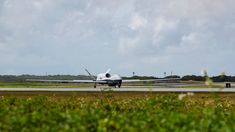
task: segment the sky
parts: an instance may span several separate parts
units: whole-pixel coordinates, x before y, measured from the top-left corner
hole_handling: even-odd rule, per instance
[[[101,72],[105,72],[108,68],[112,69],[111,73],[116,73],[125,76],[131,76],[133,71],[137,75],[142,75],[163,76],[164,71],[168,75],[172,74],[183,75],[189,74],[201,75],[201,71],[205,69],[208,70],[209,75],[217,75],[224,71],[228,75],[235,75],[235,1],[233,0],[158,0],[54,0],[0,0],[0,74],[34,74],[38,75],[51,74],[70,74],[75,75],[86,74],[83,68],[87,68],[91,73],[96,74]]]

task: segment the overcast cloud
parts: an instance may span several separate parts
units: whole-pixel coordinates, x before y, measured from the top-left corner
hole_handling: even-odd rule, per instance
[[[178,75],[191,74],[200,74],[201,69],[207,69],[211,75],[218,75],[221,71],[231,75],[235,75],[235,51],[235,0],[205,0],[201,1],[195,0],[149,0],[145,1],[141,0],[120,0],[116,1],[106,0],[0,0],[0,74],[86,74],[83,70],[84,67],[88,68],[91,72],[96,73],[102,72],[109,68],[115,73],[123,75],[131,75],[133,71],[140,75],[148,75],[163,76],[163,72],[178,74]]]

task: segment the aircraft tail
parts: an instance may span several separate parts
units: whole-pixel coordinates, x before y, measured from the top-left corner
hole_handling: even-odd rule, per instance
[[[92,75],[86,68],[85,70],[88,74],[92,80],[96,80],[94,76],[92,76]]]
[[[109,68],[105,73],[107,74],[108,73],[112,70]]]

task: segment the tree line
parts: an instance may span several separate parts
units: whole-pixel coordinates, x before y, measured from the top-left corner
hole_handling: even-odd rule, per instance
[[[220,75],[218,76],[213,76],[209,78],[214,82],[235,82],[235,76]],[[206,79],[206,77],[204,76],[188,75],[184,76],[181,78],[181,80],[186,81],[192,80],[193,81],[205,81]]]
[[[91,80],[91,77],[86,75],[0,75],[0,82],[25,82],[27,78],[28,79],[39,79],[56,80]],[[172,75],[174,76],[167,76],[163,78],[181,78],[182,81],[204,81],[206,80],[206,76],[188,75],[183,76],[181,77],[177,75]],[[212,79],[213,82],[235,82],[235,76],[220,75],[218,76],[213,76],[209,78]],[[139,79],[143,80],[148,79],[158,79],[158,77],[150,76],[133,76],[131,77],[123,77],[123,79]]]

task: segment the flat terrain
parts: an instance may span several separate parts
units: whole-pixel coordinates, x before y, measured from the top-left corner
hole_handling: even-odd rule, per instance
[[[197,132],[226,131],[235,131],[234,123],[235,119],[235,107],[234,94],[198,94],[189,93],[185,94],[148,94],[150,93],[132,94],[117,94],[105,92],[105,93],[70,95],[59,96],[57,95],[43,96],[33,95],[35,96],[27,95],[14,96],[12,95],[0,95],[0,130],[3,131],[80,131],[98,131],[102,132],[107,131],[177,131],[184,132],[193,131]]]
[[[100,85],[98,88],[93,88],[93,84],[61,83],[46,83],[26,82],[22,82],[0,83],[0,94],[49,94],[53,93],[66,94],[90,93],[103,92],[107,91],[112,92],[122,93],[127,92],[156,92],[160,93],[167,92],[174,92],[178,93],[189,92],[214,93],[212,92],[223,93],[235,93],[235,86],[232,82],[232,88],[224,88],[225,83],[214,83],[210,86],[206,86],[204,82],[194,82],[188,81],[190,82],[171,83],[167,83],[147,84],[127,84],[122,86],[122,88],[117,88]]]
[[[103,92],[107,91],[116,92],[181,92],[194,92],[207,93],[211,93],[215,92],[220,93],[235,93],[235,88],[137,88],[133,87],[127,88],[112,88],[106,87],[108,88],[0,88],[0,92],[2,93],[7,92],[32,92],[30,93],[36,92],[34,93],[41,92]]]
[[[131,87],[140,88],[210,88],[223,88],[225,87],[225,83],[213,83],[213,85],[209,86],[205,85],[205,83],[204,82],[188,81],[183,81],[179,83],[155,83],[157,84],[149,83],[138,83],[124,84],[123,83],[122,88],[133,88]],[[0,82],[0,88],[89,88],[93,87],[93,84],[89,84],[73,83],[47,83],[29,82]],[[231,85],[234,89],[235,88],[235,84],[233,83],[231,83]],[[97,87],[108,88],[105,86],[101,86],[103,85]]]
[[[199,85],[181,86],[175,84],[170,86],[162,85],[163,86],[143,85],[133,86],[129,85],[122,88],[113,88],[105,86],[99,86],[99,88],[92,88],[92,85],[64,84],[23,83],[2,83],[0,86],[0,120],[0,131],[85,131],[98,131],[102,132],[109,131],[180,131],[184,132],[193,131],[235,131],[234,123],[235,121],[235,88],[226,88],[216,85],[210,87],[203,84]]]

